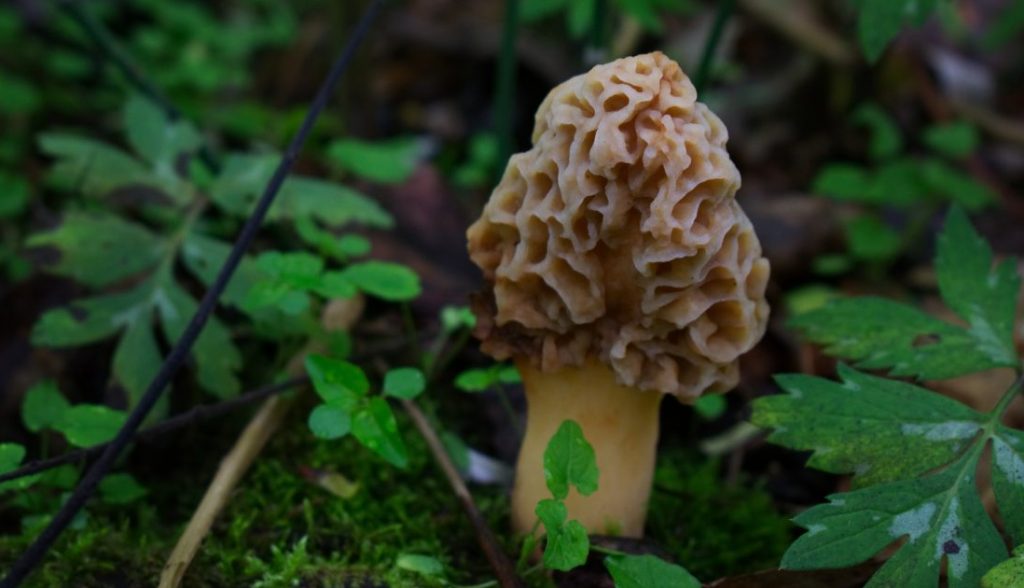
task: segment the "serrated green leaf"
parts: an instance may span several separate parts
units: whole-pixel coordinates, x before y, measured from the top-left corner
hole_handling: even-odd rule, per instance
[[[27,430],[38,433],[44,429],[54,429],[64,419],[64,414],[70,406],[58,388],[56,383],[51,380],[45,380],[35,385],[27,391],[23,401],[21,415]]]
[[[202,388],[221,398],[235,397],[240,391],[241,385],[236,375],[242,366],[243,358],[233,340],[229,329],[216,317],[211,316],[194,344],[190,353],[195,363],[197,380]],[[173,345],[180,338],[192,317],[198,309],[198,302],[176,282],[170,280],[163,282],[155,298],[158,314],[166,337]]]
[[[99,405],[83,404],[73,406],[65,412],[65,418],[58,428],[71,445],[78,447],[89,447],[110,441],[117,433],[127,418],[126,413]]]
[[[781,567],[788,569],[815,569],[848,567],[866,560],[900,538],[908,538],[868,582],[867,587],[896,586],[911,588],[932,588],[937,585],[943,558],[948,561],[948,584],[952,588],[977,586],[985,572],[1007,557],[1004,542],[981,504],[975,485],[975,473],[980,452],[970,451],[942,472],[921,478],[891,483],[830,496],[829,503],[814,507],[798,515],[793,521],[808,530],[786,551]]]
[[[868,127],[870,132],[869,155],[876,160],[881,160],[893,157],[901,152],[903,148],[902,134],[899,128],[890,116],[878,105],[871,103],[865,103],[860,106],[852,113],[851,120],[855,123]]]
[[[923,142],[933,150],[943,155],[953,158],[962,158],[968,156],[976,150],[980,141],[980,137],[976,127],[966,121],[956,121],[948,123],[936,125],[927,128],[922,135]]]
[[[45,266],[46,271],[71,278],[90,286],[101,287],[139,273],[154,266],[165,255],[166,246],[160,238],[145,227],[106,213],[69,212],[57,229],[32,235],[26,242],[27,247],[53,247],[56,251],[55,260]]]
[[[105,503],[115,505],[123,505],[132,503],[142,498],[148,493],[147,489],[137,482],[135,478],[129,474],[121,473],[107,475],[99,484],[99,490],[101,498]]]
[[[360,289],[370,295],[390,301],[407,301],[416,298],[421,291],[419,276],[407,266],[390,262],[374,261],[367,261],[351,265],[343,270],[343,275]]]
[[[393,223],[392,217],[373,200],[347,187],[313,178],[292,175],[283,185],[277,199],[268,216],[272,220],[314,218],[330,226],[339,226],[349,223],[356,223],[379,228],[390,228]],[[227,158],[223,170],[211,188],[210,195],[216,204],[229,213],[243,217],[248,215],[265,188],[279,160],[277,155],[234,154]]]
[[[856,217],[845,225],[847,245],[851,255],[860,260],[870,262],[885,262],[890,261],[897,257],[902,250],[903,240],[900,234],[877,218],[867,213]]]
[[[379,455],[394,466],[404,469],[408,463],[408,457],[406,448],[398,429],[397,423],[389,405],[384,398],[377,396],[372,398],[365,404],[357,408],[352,415],[352,434],[366,447]]]
[[[320,404],[309,414],[308,425],[312,433],[318,438],[330,440],[341,438],[348,434],[351,430],[351,418],[348,412],[339,406],[330,404]]]
[[[317,393],[325,403],[337,406],[348,412],[352,412],[356,407],[359,400],[366,396],[370,388],[369,381],[361,368],[348,362],[316,355],[310,355],[305,362],[306,369]]]
[[[605,557],[604,564],[613,578],[615,588],[700,588],[702,583],[681,566],[672,564],[652,555],[627,555]]]
[[[1018,588],[1024,585],[1024,545],[1017,547],[1013,552],[1010,558],[993,568],[982,578],[981,585],[982,588]]]
[[[578,423],[571,420],[565,420],[547,444],[543,457],[545,481],[553,496],[558,499],[565,499],[568,495],[570,486],[574,486],[581,495],[588,496],[597,490],[599,475],[594,449],[586,439]]]
[[[174,165],[179,154],[197,151],[201,143],[201,137],[194,127],[186,121],[182,120],[172,122],[158,106],[140,95],[134,94],[127,102],[124,109],[124,128],[129,143],[136,152],[154,166],[158,176],[175,177]]]
[[[378,141],[366,141],[350,138],[339,139],[329,145],[326,152],[328,161],[337,167],[369,181],[391,184],[397,184],[406,181],[415,170],[424,152],[424,145],[422,140],[410,137],[402,137]]]
[[[127,394],[129,407],[134,407],[142,397],[149,385],[153,381],[163,362],[163,358],[158,345],[149,313],[130,322],[124,331],[115,351],[112,363],[114,379],[123,387]],[[161,410],[155,411],[157,418],[166,410],[166,403]]]
[[[996,202],[997,196],[993,191],[970,176],[937,159],[925,159],[921,164],[922,178],[933,192],[942,196],[945,200],[963,207],[969,211],[979,211]]]
[[[812,467],[833,473],[854,474],[856,485],[863,486],[913,477],[932,470],[952,460],[978,435],[985,423],[985,416],[956,401],[908,383],[871,376],[841,365],[838,372],[842,383],[805,375],[778,375],[775,379],[786,394],[759,398],[755,401],[752,422],[759,426],[774,429],[769,441],[794,449],[814,451],[807,464]]]
[[[56,133],[45,133],[39,136],[40,149],[46,154],[57,158],[49,173],[49,179],[61,189],[79,191],[90,197],[105,197],[117,189],[129,187],[148,187],[156,190],[170,201],[180,203],[187,200],[189,193],[181,188],[181,182],[176,180],[170,181],[166,178],[159,178],[144,164],[127,153],[104,143],[73,135]]]
[[[405,399],[412,399],[418,397],[424,390],[426,386],[426,379],[422,371],[416,368],[410,367],[403,367],[390,370],[385,374],[383,389],[384,394],[395,397]]]
[[[425,555],[404,553],[406,554],[400,554],[396,560],[396,567],[425,576],[438,576],[444,573],[444,566],[438,559]]]
[[[1014,339],[1014,330],[1020,281],[1015,262],[1011,259],[993,267],[993,254],[987,243],[973,228],[963,211],[954,207],[948,214],[945,226],[938,239],[936,265],[939,289],[946,304],[970,325],[970,331],[980,350],[990,357],[994,364],[1014,367],[1019,365]]]
[[[856,361],[858,366],[867,369],[886,369],[894,376],[912,376],[924,379],[945,379],[1004,365],[979,348],[979,341],[966,330],[935,318],[907,305],[875,297],[835,299],[821,308],[791,318],[790,325],[802,331],[808,340],[824,345],[830,355]]]
[[[589,552],[589,539],[585,528],[577,520],[567,521],[567,509],[560,499],[545,499],[537,503],[535,513],[544,526],[547,534],[546,543],[543,555],[543,563],[546,568],[563,571],[568,571],[585,563]]]
[[[1006,530],[1016,544],[1024,544],[1024,433],[1000,425],[992,442],[993,463],[992,474],[992,485],[999,511]]]
[[[124,292],[76,300],[65,307],[45,312],[35,326],[32,333],[32,343],[39,346],[54,347],[76,346],[101,340],[109,337],[117,332],[137,316],[152,294],[152,284],[148,281]]]

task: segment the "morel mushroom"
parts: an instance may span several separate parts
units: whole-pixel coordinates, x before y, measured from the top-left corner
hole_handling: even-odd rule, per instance
[[[595,449],[600,473],[600,490],[585,498],[573,492],[566,502],[570,517],[580,520],[591,532],[642,536],[655,462],[660,398],[666,393],[690,403],[706,392],[725,392],[738,382],[737,359],[763,336],[769,311],[764,295],[770,269],[751,224],[734,198],[741,179],[726,150],[727,132],[719,118],[696,99],[696,90],[677,64],[659,52],[621,59],[572,78],[551,91],[536,113],[532,150],[512,156],[480,219],[468,229],[470,257],[483,271],[488,287],[473,301],[483,350],[498,360],[513,359],[522,373],[528,404],[527,428],[517,467],[512,503],[514,528],[523,533],[534,527],[536,502],[548,497],[541,458],[548,441],[565,419],[576,420]]]

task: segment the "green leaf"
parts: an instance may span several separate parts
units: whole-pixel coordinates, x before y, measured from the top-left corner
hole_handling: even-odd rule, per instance
[[[404,469],[408,463],[408,457],[406,447],[398,430],[397,423],[389,405],[384,398],[378,396],[372,398],[365,404],[357,408],[352,414],[352,433],[362,444],[382,457],[396,467]]]
[[[80,191],[88,196],[103,197],[120,188],[131,187],[149,187],[157,190],[172,202],[182,203],[188,200],[189,194],[178,180],[170,181],[166,178],[158,178],[144,164],[125,152],[101,142],[68,134],[44,133],[39,136],[40,149],[57,160],[49,172],[50,180],[63,190]]]
[[[341,438],[347,435],[351,429],[351,418],[348,412],[339,406],[328,404],[320,404],[309,414],[308,425],[315,437],[330,440]]]
[[[359,177],[373,182],[396,184],[405,182],[415,170],[424,152],[424,144],[419,138],[403,137],[379,141],[365,141],[349,138],[340,139],[333,142],[328,146],[326,153],[328,161],[343,170],[350,172]]]
[[[567,521],[567,509],[561,500],[551,499],[545,499],[537,503],[535,513],[544,526],[547,534],[546,543],[543,555],[543,563],[546,568],[555,570],[568,571],[585,563],[589,552],[590,545],[586,529],[577,520]]]
[[[862,49],[869,61],[876,62],[890,41],[899,33],[905,21],[909,20],[916,25],[922,24],[935,8],[939,0],[860,0],[859,5],[858,33]]]
[[[963,328],[944,322],[910,306],[880,298],[861,297],[831,300],[821,308],[800,315],[791,319],[790,324],[801,331],[809,341],[825,345],[826,352],[834,356],[856,361],[858,366],[867,369],[886,369],[894,376],[911,376],[924,379],[944,379],[1005,365],[980,348],[978,339]]]
[[[0,474],[11,472],[19,467],[26,453],[25,448],[21,445],[13,443],[0,443]]]
[[[870,188],[864,202],[906,209],[912,209],[924,202],[934,201],[932,191],[926,181],[922,164],[918,160],[907,158],[900,158],[895,160],[884,163],[875,170]]]
[[[987,243],[973,228],[963,211],[955,207],[948,214],[945,226],[938,239],[936,269],[940,292],[946,304],[970,325],[970,331],[981,350],[997,365],[1018,366],[1019,362],[1014,341],[1014,330],[1018,296],[1021,284],[1015,261],[1011,259],[993,267],[993,254]]]
[[[276,201],[269,214],[270,220],[310,218],[317,219],[330,226],[339,226],[349,223],[357,223],[376,228],[390,228],[393,224],[393,218],[373,200],[347,187],[309,177],[291,176],[284,183]],[[233,154],[226,159],[223,170],[211,187],[210,194],[215,203],[227,212],[242,217],[247,216],[264,190],[279,160],[277,155]]]
[[[571,420],[565,420],[549,441],[544,453],[544,471],[546,483],[553,496],[558,499],[565,499],[568,495],[570,486],[575,486],[580,495],[587,496],[598,490],[599,473],[593,448],[584,436],[579,424]]]
[[[100,483],[99,486],[100,495],[104,503],[115,505],[123,505],[132,503],[144,497],[148,492],[145,487],[139,484],[134,477],[129,474],[121,473],[107,475]]]
[[[342,272],[338,271],[325,272],[320,278],[319,282],[312,290],[326,299],[348,299],[358,294],[358,289]]]
[[[124,111],[124,122],[125,132],[129,143],[135,151],[154,166],[158,175],[172,177],[176,175],[175,168],[176,160],[179,155],[196,151],[203,140],[194,127],[185,120],[170,121],[165,113],[155,104],[135,93],[127,102]]]
[[[18,116],[31,114],[38,109],[41,103],[41,96],[37,88],[23,78],[0,71],[0,114],[7,116]]]
[[[819,171],[812,183],[811,189],[814,193],[829,197],[836,200],[858,202],[873,202],[870,193],[872,184],[868,171],[861,167],[851,164],[833,163],[827,165]]]
[[[55,429],[62,420],[70,405],[59,390],[55,382],[51,380],[46,380],[37,384],[28,390],[22,403],[22,419],[26,427],[30,431],[37,433],[45,429]]]
[[[727,408],[727,403],[724,397],[720,394],[705,394],[697,399],[694,405],[694,409],[704,420],[713,421],[722,416]]]
[[[877,218],[868,214],[863,214],[851,220],[845,227],[847,243],[851,255],[860,260],[870,262],[885,262],[890,261],[898,257],[903,247],[903,240],[900,234]]]
[[[190,232],[185,238],[180,251],[183,263],[195,277],[207,286],[211,285],[227,259],[231,248],[229,244],[196,232]],[[265,280],[250,256],[246,256],[236,270],[220,300],[224,303],[238,308],[242,307],[247,293],[255,284]]]
[[[419,277],[415,272],[403,265],[394,263],[378,261],[368,261],[351,265],[343,270],[343,275],[360,289],[370,295],[390,301],[398,302],[411,300],[419,296],[421,289]]]
[[[474,368],[462,372],[456,376],[454,383],[457,388],[465,392],[483,392],[495,385],[497,381],[497,375],[495,371],[490,369]]]
[[[927,159],[921,163],[922,177],[930,189],[952,203],[959,205],[972,212],[981,210],[996,202],[997,196],[991,189],[975,180],[970,176],[937,159]]]
[[[80,404],[72,407],[65,412],[65,417],[59,428],[60,432],[65,436],[70,444],[77,447],[89,447],[110,441],[117,433],[126,420],[126,413],[108,408],[100,405]]]
[[[1024,586],[1024,546],[1018,546],[1013,552],[1010,558],[993,568],[982,578],[981,585],[982,588],[1003,588]]]
[[[582,39],[592,28],[592,24],[596,15],[596,0],[568,0],[567,22],[570,35],[575,39]]]
[[[236,374],[241,369],[243,361],[241,353],[235,344],[228,328],[215,317],[210,317],[192,348],[190,353],[195,365],[197,378],[201,387],[220,398],[234,397],[241,391],[241,385]],[[162,284],[156,296],[156,303],[163,330],[168,340],[173,344],[180,338],[192,317],[198,309],[198,303],[191,295],[175,282],[168,280]]]
[[[117,332],[138,315],[140,306],[145,305],[152,293],[152,284],[147,282],[125,292],[76,300],[67,306],[46,312],[34,326],[31,342],[36,346],[57,347],[76,346],[101,340],[109,337]]]
[[[317,393],[325,403],[338,407],[347,412],[352,412],[356,407],[359,401],[369,392],[370,384],[363,370],[357,366],[348,362],[329,358],[317,355],[310,355],[305,362],[306,369]]]
[[[371,248],[370,242],[362,236],[351,234],[339,236],[320,228],[314,220],[306,217],[302,217],[295,220],[295,227],[301,239],[321,254],[344,262],[353,257],[358,257],[367,254]]]
[[[1001,516],[1006,530],[1016,544],[1024,544],[1024,433],[1000,425],[992,443],[993,462],[992,475],[992,485]]]
[[[604,564],[613,578],[615,588],[701,588],[702,583],[681,566],[672,564],[652,555],[627,555],[605,557]]]
[[[386,373],[383,385],[383,390],[384,394],[398,398],[411,399],[418,397],[424,390],[426,386],[426,380],[422,371],[416,368],[410,367],[403,367],[390,370]]]
[[[143,226],[123,220],[114,215],[103,213],[69,212],[57,229],[33,235],[26,242],[27,247],[53,247],[56,251],[55,259],[44,268],[49,272],[72,278],[89,286],[102,287],[139,273],[154,266],[164,256],[166,247],[162,240]]]
[[[134,407],[142,397],[149,385],[153,381],[163,362],[163,358],[148,314],[130,322],[124,332],[116,348],[113,359],[113,377],[127,392],[129,407]]]
[[[513,365],[506,365],[498,364],[491,369],[496,370],[498,382],[502,384],[517,384],[522,382],[520,373],[517,367]]]
[[[911,588],[931,588],[937,585],[943,558],[948,561],[948,583],[951,588],[978,586],[983,574],[1007,557],[1003,541],[981,503],[975,485],[975,472],[980,452],[970,451],[945,470],[922,478],[891,483],[830,496],[829,503],[814,507],[798,515],[793,521],[808,530],[786,551],[781,567],[788,569],[816,569],[848,567],[868,559],[900,538],[908,538],[875,574],[867,586],[897,586]]]
[[[850,119],[855,123],[868,127],[870,134],[869,154],[873,160],[881,160],[893,157],[901,152],[903,148],[902,136],[899,128],[888,114],[878,105],[871,103],[861,104],[853,113]]]
[[[443,574],[444,570],[443,564],[436,558],[424,555],[417,554],[403,553],[398,556],[395,566],[400,569],[426,576],[438,576]]]
[[[319,282],[319,277],[324,267],[323,259],[307,252],[293,252],[287,253],[276,251],[269,251],[258,256],[255,261],[258,269],[268,276],[283,284],[295,289],[308,290],[314,288]]]
[[[965,121],[954,122],[936,125],[929,127],[925,130],[922,138],[925,144],[938,153],[953,158],[963,158],[968,156],[976,150],[980,140],[976,127]]]
[[[862,486],[914,477],[930,471],[952,460],[982,431],[986,417],[956,401],[908,383],[871,376],[841,365],[838,372],[842,383],[805,375],[778,375],[775,380],[787,394],[761,397],[755,401],[752,422],[759,426],[774,429],[769,441],[794,449],[813,451],[807,465],[828,472],[856,475],[855,484]]]
[[[1024,27],[1024,2],[1017,0],[1012,0],[1005,3],[1003,10],[997,17],[991,20],[984,36],[983,45],[986,49],[991,51],[999,48],[1019,36]]]

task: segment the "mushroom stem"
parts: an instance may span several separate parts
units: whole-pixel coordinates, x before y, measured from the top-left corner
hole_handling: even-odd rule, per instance
[[[599,489],[588,497],[580,496],[573,487],[565,501],[570,519],[579,520],[590,533],[642,537],[656,458],[659,407],[662,394],[620,385],[611,370],[601,362],[592,360],[580,367],[568,367],[547,374],[533,367],[528,360],[518,359],[517,363],[526,391],[528,415],[524,441],[520,451],[512,500],[512,522],[516,532],[527,533],[534,529],[536,503],[551,496],[545,481],[543,455],[549,441],[564,420],[575,420],[594,449],[600,474]]]

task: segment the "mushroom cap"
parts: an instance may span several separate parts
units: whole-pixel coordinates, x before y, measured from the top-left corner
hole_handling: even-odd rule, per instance
[[[597,357],[612,369],[621,385],[673,394],[685,402],[709,390],[726,391],[738,382],[738,357],[752,347],[765,332],[769,309],[764,296],[770,270],[752,226],[734,198],[741,179],[726,150],[727,131],[720,119],[696,99],[696,90],[677,64],[659,51],[602,64],[553,88],[537,111],[532,150],[512,156],[480,219],[468,229],[469,257],[482,269],[488,287],[473,299],[483,351],[499,360],[524,356],[544,372],[582,365],[587,357]]]

